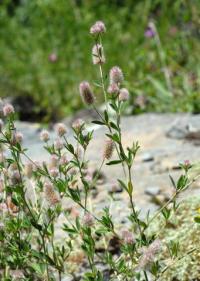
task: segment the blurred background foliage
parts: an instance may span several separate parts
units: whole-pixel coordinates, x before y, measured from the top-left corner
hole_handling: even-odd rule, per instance
[[[0,96],[14,98],[23,109],[20,117],[27,120],[36,119],[51,120],[58,119],[69,114],[82,107],[78,92],[78,85],[81,80],[97,81],[98,73],[98,67],[92,65],[91,52],[93,41],[89,33],[90,26],[97,20],[103,20],[107,27],[107,32],[104,37],[103,42],[107,60],[104,66],[105,74],[114,65],[118,65],[123,69],[126,81],[125,85],[130,89],[131,97],[127,113],[134,114],[146,111],[169,112],[178,112],[185,111],[195,113],[200,113],[200,66],[199,62],[200,44],[200,0],[194,0],[58,0],[1,0],[0,5]],[[148,27],[152,22],[156,29],[154,33]],[[97,100],[101,103],[101,93],[97,92]]]

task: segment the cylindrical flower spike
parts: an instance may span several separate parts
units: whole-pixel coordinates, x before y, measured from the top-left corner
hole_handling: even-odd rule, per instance
[[[106,30],[105,24],[101,21],[97,21],[94,25],[91,26],[90,30],[90,34],[97,35],[101,33],[104,33]]]
[[[114,148],[114,144],[113,140],[109,139],[107,140],[106,140],[103,153],[103,158],[109,160],[112,156]]]
[[[95,44],[93,47],[92,52],[92,56],[93,64],[101,64],[105,63],[105,59],[103,47],[101,44]]]
[[[14,107],[10,104],[5,104],[3,108],[3,113],[5,117],[9,116],[9,115],[14,113],[15,112]]]
[[[79,89],[81,97],[83,101],[86,105],[92,105],[94,102],[94,96],[91,90],[90,84],[86,81],[84,81],[80,83]]]
[[[127,101],[129,98],[129,92],[126,88],[122,88],[121,90],[120,88],[119,97],[119,101]]]
[[[122,71],[118,66],[113,66],[115,67],[111,68],[110,73],[110,84],[115,84],[122,83],[124,79],[124,77]]]
[[[60,202],[60,199],[57,193],[54,188],[52,183],[48,182],[45,182],[44,186],[44,190],[45,198],[50,204],[50,205],[54,205],[53,206]]]
[[[139,268],[144,268],[150,263],[154,261],[155,257],[155,256],[159,251],[161,248],[161,241],[158,239],[157,239],[154,241],[147,247],[142,250],[143,254],[140,258],[139,261]]]
[[[89,213],[88,212],[84,215],[83,220],[83,224],[88,227],[89,227],[93,226],[94,222],[94,220],[93,216]]]
[[[72,124],[72,128],[76,131],[78,132],[84,127],[85,123],[84,120],[83,120],[79,118],[80,119],[76,119]]]

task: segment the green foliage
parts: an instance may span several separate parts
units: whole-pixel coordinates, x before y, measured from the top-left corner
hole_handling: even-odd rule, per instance
[[[1,96],[28,96],[34,99],[33,112],[38,113],[43,111],[47,118],[58,118],[81,107],[80,99],[78,95],[77,83],[84,79],[95,81],[96,74],[93,70],[92,63],[89,63],[91,55],[88,51],[92,48],[90,37],[87,29],[98,19],[104,20],[108,30],[104,43],[106,50],[105,74],[112,65],[126,66],[124,70],[127,85],[131,91],[131,113],[138,113],[144,110],[169,111],[182,111],[199,112],[199,86],[198,81],[199,71],[197,63],[199,55],[198,23],[200,7],[200,1],[175,0],[157,1],[146,0],[136,1],[128,0],[124,1],[106,1],[44,0],[46,1],[36,0],[32,1],[26,0],[17,1],[5,0],[0,5],[0,22],[1,26],[0,35],[0,86]],[[145,38],[144,33],[148,24],[152,18],[155,22],[159,38]],[[142,95],[148,99],[144,106],[137,102],[137,97]],[[49,60],[50,54],[57,54],[57,59],[54,63]],[[169,82],[167,77],[168,73],[170,75]]]

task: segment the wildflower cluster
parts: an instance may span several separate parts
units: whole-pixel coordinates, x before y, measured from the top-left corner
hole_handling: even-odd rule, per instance
[[[177,183],[171,178],[174,188],[174,196],[152,216],[141,219],[140,214],[135,205],[133,193],[132,169],[139,146],[137,142],[133,142],[130,147],[125,148],[122,142],[121,115],[125,103],[129,97],[129,91],[123,86],[124,80],[124,75],[121,69],[117,66],[112,67],[109,74],[109,82],[106,81],[103,66],[106,60],[103,51],[102,35],[106,32],[105,24],[99,21],[91,27],[90,32],[94,39],[95,43],[92,51],[93,63],[99,67],[100,79],[99,83],[106,101],[106,109],[102,114],[95,105],[95,95],[89,82],[84,81],[80,83],[79,89],[82,100],[87,106],[91,106],[98,113],[99,119],[92,122],[106,128],[105,143],[100,156],[101,164],[97,170],[91,172],[91,166],[86,153],[93,136],[93,131],[89,131],[83,120],[79,119],[74,122],[71,129],[74,135],[74,141],[70,143],[67,128],[62,122],[55,125],[56,140],[51,139],[51,134],[46,130],[41,131],[40,138],[49,156],[49,161],[34,162],[30,159],[25,148],[23,148],[23,136],[15,126],[14,119],[15,111],[12,105],[6,103],[3,108],[3,114],[4,122],[0,119],[0,191],[1,195],[0,210],[1,214],[0,239],[0,270],[1,280],[11,280],[14,270],[18,270],[21,280],[60,280],[64,277],[70,275],[73,279],[104,281],[104,272],[99,265],[103,266],[109,273],[109,280],[162,280],[162,274],[166,269],[166,259],[159,260],[159,254],[164,246],[168,246],[160,238],[158,233],[149,234],[148,228],[160,213],[168,224],[171,214],[175,212],[179,206],[176,202],[176,198],[179,193],[188,188],[194,179],[190,181],[188,172],[192,166],[187,162],[181,165],[183,172]],[[109,200],[105,209],[101,210],[100,214],[93,209],[91,203],[93,190],[97,187],[102,167],[104,165],[121,165],[124,175],[124,179],[116,179],[121,188],[126,192],[129,200],[126,208],[130,208],[127,227],[117,225],[109,210]],[[109,107],[113,109],[115,115],[110,116]],[[85,268],[82,274],[81,266]]]

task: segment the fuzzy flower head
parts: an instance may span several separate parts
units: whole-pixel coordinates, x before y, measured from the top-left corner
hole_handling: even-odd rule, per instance
[[[83,101],[86,105],[92,105],[94,102],[94,96],[91,90],[90,84],[86,81],[84,81],[80,83],[79,87],[80,95]]]
[[[41,141],[48,142],[50,138],[49,133],[47,130],[42,130],[41,134],[40,132],[40,137]]]
[[[52,154],[50,160],[50,166],[51,168],[56,167],[57,167],[59,159],[59,158],[56,154]]]
[[[131,244],[135,243],[135,240],[132,233],[131,232],[127,230],[123,230],[122,233],[122,238],[126,244]]]
[[[91,26],[90,30],[90,34],[94,35],[98,35],[99,34],[104,33],[106,32],[106,28],[104,23],[102,21],[98,21],[93,25]]]
[[[83,224],[88,227],[89,227],[93,226],[94,222],[94,220],[93,216],[89,213],[88,212],[84,215],[83,220]]]
[[[65,135],[67,131],[67,129],[65,125],[66,124],[61,123],[57,123],[55,126],[55,130],[58,136],[61,137]]]
[[[110,78],[110,84],[119,84],[123,82],[124,78],[122,70],[117,66],[115,66],[111,68],[109,76]]]
[[[111,96],[117,96],[119,92],[119,88],[117,84],[113,83],[114,84],[110,84],[107,90],[107,91],[110,95]]]
[[[23,140],[23,134],[20,132],[16,132],[13,136],[13,142],[16,143],[20,143],[21,144]]]
[[[95,44],[92,49],[92,56],[93,64],[101,64],[105,63],[105,59],[103,47],[101,44]]]
[[[55,63],[56,62],[58,58],[56,53],[52,53],[48,56],[50,57],[48,58],[51,63]]]
[[[66,154],[64,154],[60,157],[59,164],[62,165],[67,165],[68,163],[69,162]]]
[[[6,117],[14,113],[15,112],[14,107],[10,104],[5,104],[3,108],[3,113],[5,117]]]
[[[160,251],[161,247],[161,241],[158,239],[157,239],[153,241],[149,246],[142,249],[142,253],[143,253],[139,260],[139,268],[144,268],[150,263],[154,261],[155,257],[156,254]]]
[[[54,141],[54,146],[56,150],[61,150],[64,146],[62,139],[58,138]]]
[[[129,98],[129,92],[126,88],[122,88],[121,90],[120,88],[119,97],[119,101],[127,101]]]
[[[59,174],[59,170],[55,167],[52,167],[49,171],[49,173],[52,177],[56,178]]]
[[[49,204],[54,206],[55,205],[60,202],[60,198],[56,191],[55,190],[53,184],[50,182],[45,182],[44,185],[44,190],[45,198]]]
[[[109,139],[107,140],[106,140],[103,153],[103,158],[109,160],[112,156],[114,148],[114,144],[113,140]]]

